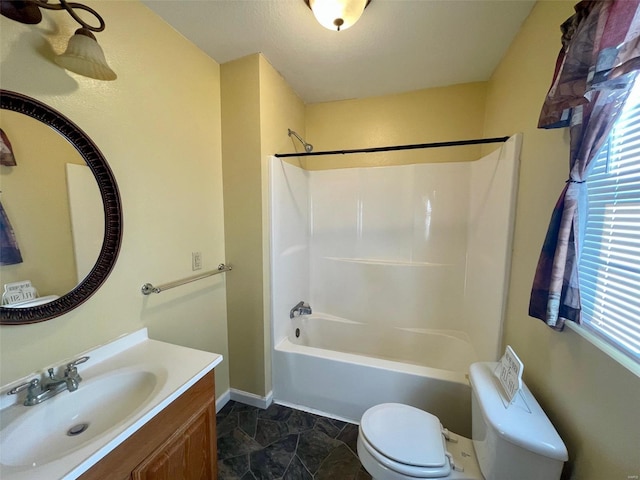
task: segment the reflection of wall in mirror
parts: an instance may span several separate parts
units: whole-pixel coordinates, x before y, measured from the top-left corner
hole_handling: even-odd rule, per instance
[[[78,282],[86,277],[94,266],[103,243],[104,233],[104,219],[102,199],[95,178],[87,165],[66,164],[67,182],[73,241]]]
[[[24,263],[0,267],[1,284],[29,279],[37,289],[40,296],[53,294],[63,295],[73,289],[78,283],[72,241],[70,217],[67,196],[65,165],[69,163],[84,164],[83,159],[69,142],[48,126],[28,116],[7,110],[1,110],[0,126],[11,140],[14,153],[20,160],[16,167],[0,166],[0,176],[3,205],[12,224]]]

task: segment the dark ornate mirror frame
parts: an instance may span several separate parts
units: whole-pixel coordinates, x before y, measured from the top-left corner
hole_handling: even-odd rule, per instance
[[[17,325],[41,322],[64,314],[76,308],[92,296],[105,281],[114,267],[121,246],[122,234],[122,208],[116,180],[105,158],[95,144],[80,128],[67,118],[52,108],[34,99],[15,92],[0,89],[0,108],[9,110],[27,115],[49,126],[58,132],[75,147],[92,172],[97,182],[104,206],[105,232],[103,244],[97,260],[91,272],[70,292],[51,302],[39,306],[26,308],[0,308],[0,325]]]

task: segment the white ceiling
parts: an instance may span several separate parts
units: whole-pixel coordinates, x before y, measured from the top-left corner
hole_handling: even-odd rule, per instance
[[[319,25],[303,0],[143,0],[146,5],[220,64],[260,51],[306,103],[313,103],[383,95],[489,79],[535,2],[526,0],[372,0],[359,22],[349,29],[339,32],[330,31]]]

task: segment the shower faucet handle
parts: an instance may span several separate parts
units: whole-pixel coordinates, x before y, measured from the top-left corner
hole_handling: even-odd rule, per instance
[[[293,307],[290,311],[290,318],[292,319],[297,315],[295,315],[297,312],[298,316],[303,315],[308,315],[312,313],[312,309],[309,304],[304,301],[301,301]]]

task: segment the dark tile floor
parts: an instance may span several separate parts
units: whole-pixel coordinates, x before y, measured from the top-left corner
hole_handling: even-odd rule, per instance
[[[231,401],[217,414],[219,480],[326,480],[371,480],[371,476],[365,471],[357,457],[356,443],[359,426],[274,404],[265,410]]]

